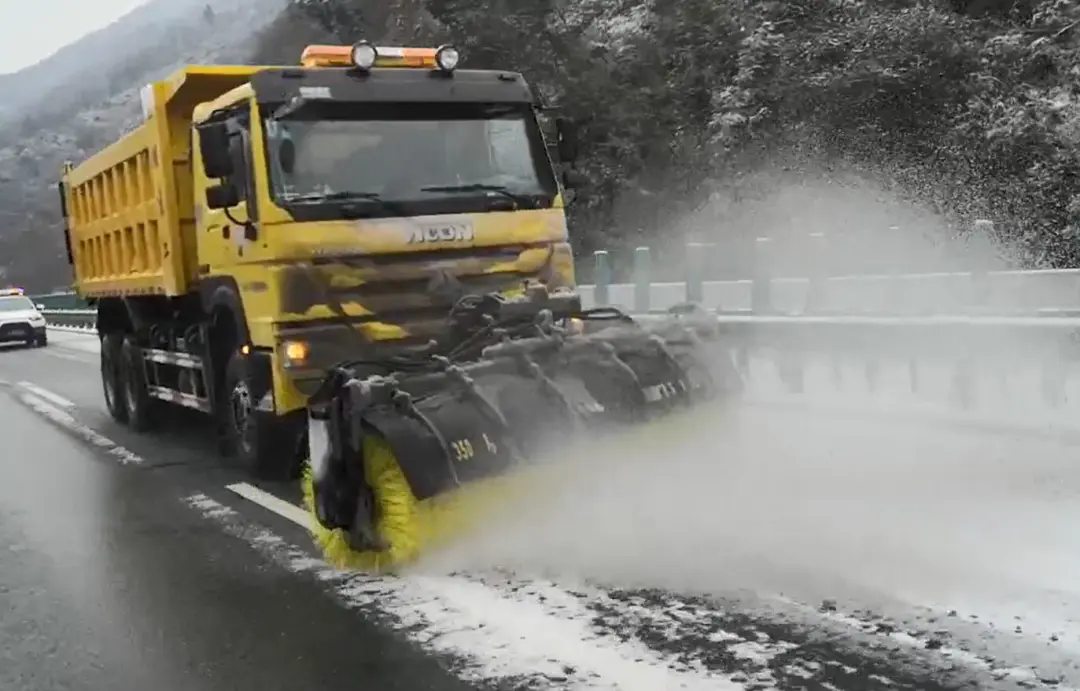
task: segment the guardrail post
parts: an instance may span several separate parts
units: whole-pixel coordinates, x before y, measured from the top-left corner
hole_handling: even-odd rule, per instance
[[[686,280],[685,301],[695,303],[700,303],[704,300],[703,293],[704,272],[708,251],[708,246],[702,243],[692,242],[686,244]]]
[[[970,359],[962,359],[957,361],[953,377],[952,396],[955,403],[964,409],[969,409],[973,406],[975,372],[972,365]]]
[[[808,280],[803,311],[808,314],[824,310],[827,295],[826,284],[829,273],[829,267],[827,263],[827,239],[824,233],[816,232],[807,234],[806,260]]]
[[[751,375],[751,367],[749,350],[749,346],[745,345],[739,345],[733,349],[733,357],[736,369],[741,372],[744,379],[749,379]]]
[[[771,238],[763,237],[757,237],[754,242],[753,270],[751,300],[751,312],[756,313],[769,313],[773,311],[772,300],[772,289],[771,262],[773,253]]]
[[[805,376],[804,359],[803,354],[793,348],[781,350],[778,354],[778,372],[782,380],[786,385],[791,393],[805,393]]]
[[[635,249],[633,266],[634,286],[634,311],[638,313],[645,313],[649,311],[650,303],[651,282],[650,278],[651,270],[651,259],[649,247],[642,246]]]
[[[867,386],[869,392],[876,392],[880,378],[880,364],[878,360],[872,358],[867,360],[864,365],[864,373]]]
[[[772,275],[775,257],[773,239],[765,237],[756,237],[754,243],[754,251],[751,293],[751,313],[764,315],[775,312],[773,297]],[[774,360],[780,379],[791,393],[803,393],[805,389],[805,358],[796,345],[791,347],[784,345],[775,350]]]
[[[612,274],[609,253],[605,250],[598,250],[594,252],[594,303],[598,306],[606,306],[610,305],[610,298],[609,287],[611,282]]]
[[[1053,408],[1058,408],[1066,402],[1066,379],[1068,372],[1061,355],[1056,355],[1045,359],[1040,369],[1040,387],[1044,403]]]
[[[970,274],[971,291],[968,309],[972,311],[981,311],[986,305],[989,292],[989,271],[983,263],[976,263]],[[992,238],[994,234],[994,224],[991,220],[980,219],[973,222],[973,235],[977,238]],[[974,261],[978,262],[978,258],[974,257]]]
[[[843,390],[844,382],[844,375],[843,364],[840,358],[835,356],[830,359],[830,372],[832,384],[837,391]]]

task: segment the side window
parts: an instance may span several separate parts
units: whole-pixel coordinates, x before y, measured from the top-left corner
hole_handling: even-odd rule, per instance
[[[528,179],[533,178],[533,173],[527,132],[523,122],[519,120],[495,119],[487,122],[487,130],[491,155],[498,172],[505,175]]]
[[[256,208],[254,202],[256,198],[254,187],[253,160],[251,153],[250,118],[249,109],[246,105],[231,113],[228,121],[230,130],[229,145],[229,154],[232,159],[234,172],[228,180],[238,191],[242,200],[248,201],[248,217],[254,219]]]
[[[233,174],[228,181],[239,189],[243,197],[246,197],[249,179],[248,172],[248,160],[244,132],[237,130],[230,133],[229,142],[229,153],[233,163]]]

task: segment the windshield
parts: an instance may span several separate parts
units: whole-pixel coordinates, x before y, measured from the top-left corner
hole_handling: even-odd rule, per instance
[[[350,104],[311,104],[298,113],[276,120],[266,119],[266,126],[273,197],[280,205],[325,203],[329,195],[339,200],[351,197],[375,199],[400,205],[445,205],[456,197],[459,211],[482,210],[485,198],[502,195],[527,206],[549,206],[558,190],[538,127],[528,106],[431,105],[425,104],[371,104],[361,107]],[[460,208],[463,197],[472,197],[470,209]],[[414,212],[437,212],[433,209],[414,208]]]
[[[28,298],[21,296],[8,296],[6,297],[0,297],[0,312],[23,311],[35,310],[33,303]]]

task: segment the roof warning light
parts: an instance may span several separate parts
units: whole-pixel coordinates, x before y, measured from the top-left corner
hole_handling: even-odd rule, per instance
[[[376,46],[364,39],[351,46],[331,45],[308,45],[301,55],[301,65],[305,67],[351,67],[365,72],[375,68],[429,68],[449,73],[455,70],[460,60],[460,52],[452,46],[446,45],[434,48],[400,47]]]

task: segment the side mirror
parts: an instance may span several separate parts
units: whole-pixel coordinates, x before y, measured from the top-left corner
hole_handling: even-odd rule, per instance
[[[207,206],[211,209],[227,209],[238,205],[240,201],[238,191],[232,184],[226,183],[216,185],[206,188],[206,198]]]
[[[559,157],[562,162],[571,162],[577,159],[579,151],[579,144],[577,134],[577,127],[568,119],[561,117],[556,119],[556,129],[558,137],[557,146]]]
[[[46,308],[44,304],[39,303],[35,305],[35,308],[39,311],[44,311]]]
[[[197,128],[199,139],[199,145],[204,173],[208,178],[217,179],[227,177],[233,173],[232,161],[229,150],[229,132],[225,122],[214,122],[202,125]]]

